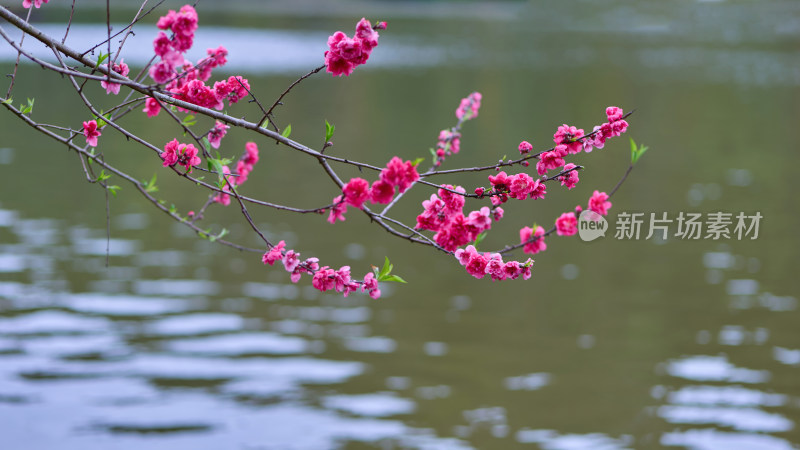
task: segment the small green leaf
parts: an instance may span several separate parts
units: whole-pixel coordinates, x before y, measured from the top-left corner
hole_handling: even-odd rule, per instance
[[[424,158],[417,158],[413,161],[412,162],[412,166],[417,166],[424,161]]]
[[[210,152],[211,148],[210,142],[208,138],[209,137],[203,137],[202,140],[203,145],[206,151],[209,152]]]
[[[283,131],[281,134],[283,137],[287,138],[290,136],[292,129],[291,124],[289,124]]]
[[[172,214],[175,214],[177,210],[174,204],[171,204],[169,208],[169,212]]]
[[[182,120],[181,124],[185,127],[190,127],[196,124],[198,122],[197,121],[194,115],[188,115]]]
[[[101,52],[100,52],[95,68],[97,68],[108,58],[109,54],[104,54]]]
[[[476,238],[473,244],[476,248],[477,248],[479,244],[483,241],[488,234],[488,232],[482,232],[484,233],[480,233]]]
[[[325,122],[326,126],[326,128],[325,143],[329,142],[333,135],[335,130],[335,126],[331,124],[326,120]]]
[[[378,281],[385,281],[394,282],[407,283],[405,280],[400,277],[396,275],[391,275],[379,279]]]
[[[3,99],[2,102],[4,104],[12,104],[13,102],[13,98],[11,97],[6,98],[8,99]]]
[[[638,146],[631,137],[630,141],[631,145],[631,164],[636,164],[641,156],[650,148],[646,146]]]
[[[157,175],[154,173],[153,177],[148,181],[142,183],[146,193],[153,193],[158,191],[158,186],[157,188],[156,183]]]
[[[111,175],[105,173],[104,170],[101,170],[101,172],[98,177],[97,180],[101,182],[111,178]]]
[[[385,261],[383,266],[379,273],[380,276],[388,275],[391,271],[393,266],[392,265],[389,260],[388,257],[385,257]]]
[[[116,198],[117,192],[117,191],[121,189],[119,186],[115,185],[110,185],[112,186],[107,186],[107,188]]]
[[[20,110],[22,114],[28,114],[32,113],[33,108],[34,104],[34,99],[28,98],[27,100],[28,104],[26,105],[20,105]]]

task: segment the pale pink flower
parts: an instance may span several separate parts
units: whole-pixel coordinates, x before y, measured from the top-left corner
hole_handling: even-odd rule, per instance
[[[558,235],[563,236],[569,236],[573,235],[577,233],[577,219],[574,212],[570,212],[568,213],[563,213],[556,221],[556,230]]]
[[[285,269],[289,272],[293,272],[300,263],[299,256],[300,254],[292,250],[288,250],[285,254],[282,259]]]
[[[85,120],[83,123],[83,133],[86,139],[86,143],[91,146],[96,147],[98,143],[98,137],[102,135],[98,128],[96,120],[92,120],[87,122]]]

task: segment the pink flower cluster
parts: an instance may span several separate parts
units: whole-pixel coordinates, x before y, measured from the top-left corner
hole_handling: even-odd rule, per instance
[[[36,8],[40,8],[43,3],[48,3],[49,0],[23,0],[22,6],[26,9],[30,9],[32,5]]]
[[[259,161],[259,151],[255,142],[247,142],[245,146],[245,153],[237,163],[236,168],[236,176],[227,177],[227,182],[223,189],[226,192],[231,192],[231,186],[236,187],[241,185],[248,179],[249,173],[253,171],[254,165]],[[214,197],[215,202],[228,206],[230,203],[230,195],[223,192]],[[228,166],[223,166],[223,173],[230,176],[231,172]]]
[[[100,83],[103,88],[106,89],[107,95],[112,93],[115,95],[119,94],[121,86],[120,84],[103,80]],[[123,76],[127,76],[130,70],[127,64],[121,59],[119,63],[112,64],[111,71],[118,73]],[[109,67],[105,63],[102,67]]]
[[[523,253],[536,254],[547,249],[544,236],[545,232],[544,228],[540,226],[535,226],[535,229],[528,227],[523,227],[520,231],[520,243],[524,244],[523,249]]]
[[[524,280],[528,280],[531,276],[531,267],[534,261],[529,258],[526,262],[522,263],[515,261],[504,262],[500,253],[479,253],[474,246],[470,245],[463,249],[459,249],[455,251],[455,256],[463,267],[464,265],[467,272],[476,278],[481,279],[486,275],[490,275],[492,280],[500,281],[508,279],[515,279],[521,276]]]
[[[577,166],[571,163],[569,163],[564,166],[564,171],[571,171],[563,175],[558,177],[558,179],[561,183],[562,186],[566,186],[570,190],[576,186],[579,180],[578,171],[574,170]]]
[[[85,137],[87,144],[95,148],[98,144],[98,137],[101,136],[101,132],[99,131],[97,123],[94,119],[88,122],[84,121],[83,124],[83,133]]]
[[[192,47],[195,33],[198,27],[198,16],[196,10],[190,5],[185,5],[179,11],[169,10],[168,14],[159,18],[156,26],[162,30],[171,30],[173,34],[171,38],[163,31],[153,40],[154,53],[161,58],[160,62],[152,66],[149,73],[151,77],[158,83],[165,83],[175,75],[175,68],[184,64],[184,53]]]
[[[212,76],[212,70],[227,63],[228,50],[223,45],[215,49],[207,49],[207,56],[201,59],[194,65],[184,59],[184,53],[191,48],[198,25],[198,16],[192,5],[185,5],[177,12],[170,10],[168,14],[160,18],[157,25],[160,29],[173,31],[171,39],[164,31],[160,32],[153,42],[154,52],[162,60],[150,68],[149,74],[156,83],[167,83],[166,88],[177,99],[208,108],[220,110],[224,107],[223,100],[227,100],[231,106],[247,95],[250,88],[248,81],[240,76],[232,76],[225,80],[215,82],[212,87],[204,83]],[[146,101],[144,111],[150,117],[157,115],[161,108],[155,99],[151,98]]]
[[[617,107],[611,106],[606,109],[608,122],[594,127],[594,131],[588,135],[584,135],[584,130],[565,124],[559,127],[554,135],[555,146],[553,150],[541,154],[536,166],[538,175],[545,175],[548,170],[559,169],[565,165],[564,157],[570,154],[576,154],[583,150],[590,153],[593,148],[602,148],[608,138],[619,136],[627,130],[628,124],[623,118],[623,110]],[[570,177],[560,176],[563,185],[574,185]],[[520,152],[524,154],[523,147],[524,141],[520,145]],[[576,173],[573,180],[577,182]]]
[[[460,141],[461,135],[458,131],[452,130],[441,130],[439,136],[435,151],[436,157],[436,162],[433,164],[438,167],[442,164],[447,156],[459,153],[460,147]]]
[[[465,98],[461,100],[460,104],[455,113],[457,118],[460,121],[466,121],[477,117],[481,103],[482,95],[478,92],[473,92]]]
[[[201,159],[197,155],[199,150],[191,144],[182,144],[177,141],[177,139],[174,139],[165,145],[164,150],[160,155],[163,160],[163,166],[165,167],[177,164],[184,166],[187,172],[191,172],[193,166],[197,166],[201,163]]]
[[[344,266],[337,270],[332,269],[327,266],[319,267],[318,258],[308,258],[302,261],[299,259],[300,254],[290,249],[285,249],[285,244],[283,240],[262,255],[262,260],[264,264],[272,265],[278,261],[282,262],[284,267],[291,275],[291,281],[296,284],[304,273],[312,276],[312,286],[323,292],[330,290],[334,290],[342,294],[346,297],[351,293],[358,291],[368,292],[373,299],[379,298],[381,294],[377,280],[372,272],[366,274],[362,282],[351,279],[350,266]]]
[[[477,211],[473,211],[465,216],[463,210],[465,199],[462,195],[465,191],[461,186],[455,187],[446,184],[438,191],[438,195],[432,194],[429,200],[425,200],[422,204],[424,209],[423,213],[417,216],[417,229],[434,231],[433,240],[440,246],[448,251],[454,251],[459,247],[470,242],[474,242],[481,233],[490,229],[492,224],[492,219],[501,220],[503,213],[502,208],[495,208],[495,214],[486,206]]]
[[[619,136],[627,130],[628,124],[623,118],[624,114],[622,109],[614,106],[609,106],[606,111],[608,122],[602,124],[594,127],[592,136],[584,140],[583,145],[585,152],[591,152],[593,148],[603,149],[607,139]]]
[[[376,204],[386,204],[390,203],[395,193],[395,186],[402,193],[420,178],[414,164],[410,161],[403,162],[399,157],[393,157],[387,164],[386,168],[381,171],[379,180],[374,181],[371,187],[367,180],[360,178],[353,178],[342,187],[342,195],[336,197],[333,201],[328,220],[332,224],[338,220],[345,221],[344,215],[348,205],[361,209],[366,201]]]
[[[335,76],[349,76],[356,66],[366,63],[372,51],[378,44],[379,35],[376,29],[385,29],[385,22],[381,22],[378,26],[374,27],[363,17],[356,26],[354,37],[350,39],[343,31],[337,31],[327,39],[329,49],[324,53],[327,72]]]
[[[534,179],[525,173],[518,173],[509,177],[503,170],[495,176],[490,175],[488,178],[492,186],[492,196],[491,200],[493,205],[498,205],[506,202],[510,198],[521,200],[529,198],[536,199],[543,199],[546,193],[546,187],[543,181],[539,179]]]

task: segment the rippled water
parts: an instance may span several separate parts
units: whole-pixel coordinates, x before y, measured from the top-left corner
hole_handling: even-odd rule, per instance
[[[541,143],[564,121],[588,127],[610,102],[635,109],[630,134],[652,148],[615,199],[613,212],[760,212],[764,217],[758,240],[617,240],[610,237],[590,243],[553,238],[537,261],[532,281],[500,284],[470,279],[452,260],[388,238],[354,215],[344,225],[258,212],[256,219],[272,239],[283,239],[303,253],[365,272],[388,255],[409,285],[386,287],[384,300],[324,295],[249,256],[199,240],[142,205],[128,188],[111,200],[111,239],[106,238],[103,192],[83,181],[75,158],[22,130],[9,118],[0,121],[0,388],[0,449],[131,449],[538,448],[549,450],[669,448],[790,450],[800,444],[800,347],[797,270],[800,260],[794,168],[800,162],[792,136],[796,127],[798,7],[792,2],[721,2],[572,4],[568,1],[502,5],[488,14],[435,4],[421,18],[402,5],[376,7],[390,25],[373,60],[351,79],[311,78],[292,95],[279,116],[301,142],[318,138],[324,118],[336,123],[336,152],[380,164],[390,155],[423,156],[463,95],[477,89],[485,95],[480,118],[465,128],[460,164],[479,164],[526,139]],[[201,48],[225,44],[232,50],[230,71],[246,73],[261,96],[278,94],[293,78],[283,74],[313,69],[328,30],[353,24],[306,10],[307,17],[268,18],[268,31],[206,27]],[[550,192],[551,201],[523,220],[544,223],[597,188],[611,187],[626,166],[627,143],[621,142],[589,156],[576,193]],[[265,198],[285,192],[307,167],[280,148],[266,144],[247,188]],[[38,86],[36,117],[55,121],[72,100],[63,84],[44,82],[36,70],[17,89]],[[158,165],[110,132],[106,156],[149,179]],[[184,212],[204,201],[157,173],[162,194]],[[228,227],[233,239],[249,242],[245,227],[220,209],[209,211],[209,225]],[[328,202],[330,185],[292,191],[301,207]],[[253,42],[289,50],[247,59]],[[498,245],[523,224],[512,223],[487,239]],[[423,195],[398,209],[413,218]],[[73,28],[76,43],[97,26],[79,25]],[[158,128],[154,140],[171,138],[176,130]],[[231,134],[227,142],[239,147],[247,137]],[[145,119],[135,116],[127,126],[142,127]]]

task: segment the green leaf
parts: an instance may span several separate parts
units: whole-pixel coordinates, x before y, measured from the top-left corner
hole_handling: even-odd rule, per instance
[[[209,137],[204,136],[202,139],[202,143],[204,147],[207,152],[210,152],[211,148],[210,142],[208,138]]]
[[[392,275],[381,278],[377,281],[383,281],[398,282],[408,284],[405,280],[400,277],[396,275]]]
[[[208,237],[211,242],[215,242],[217,239],[221,239],[223,237],[228,234],[228,230],[224,228],[223,228],[219,234],[215,235],[209,235]]]
[[[218,187],[224,186],[224,178],[223,165],[220,159],[209,158],[207,161],[209,171],[216,173],[218,176]]]
[[[109,54],[104,54],[101,52],[100,52],[95,68],[99,68],[100,65],[108,58]]]
[[[488,232],[482,232],[484,233],[480,233],[476,238],[473,244],[476,248],[477,250],[478,245],[483,241],[488,234]]]
[[[335,130],[335,126],[331,124],[326,120],[325,122],[326,126],[326,128],[325,143],[329,142],[333,135]]]
[[[104,170],[101,170],[101,172],[98,177],[97,180],[101,182],[111,178],[111,175],[105,173]]]
[[[142,183],[146,193],[153,193],[158,191],[158,187],[156,185],[157,174],[154,173],[153,177],[148,181]]]
[[[283,131],[281,134],[283,137],[287,138],[290,136],[292,129],[291,124],[289,124]]]
[[[13,98],[11,97],[6,98],[8,99],[3,99],[2,102],[4,104],[12,104],[13,102]]]
[[[194,115],[188,115],[182,120],[181,124],[185,127],[190,127],[196,124],[198,122],[197,121]]]
[[[425,158],[417,158],[413,161],[412,162],[412,166],[417,166],[424,161]]]
[[[28,98],[27,100],[28,104],[26,105],[20,105],[20,110],[22,114],[28,114],[32,113],[33,108],[34,104],[34,99]]]
[[[171,204],[169,208],[169,212],[172,214],[175,214],[177,210],[174,204]]]
[[[393,266],[392,265],[389,260],[388,257],[385,257],[385,261],[383,266],[379,273],[380,276],[388,275],[391,271]]]
[[[650,148],[646,146],[637,146],[634,140],[631,137],[630,141],[631,147],[631,164],[636,164],[641,156]]]
[[[112,186],[107,186],[107,188],[116,198],[117,192],[117,191],[121,189],[122,188],[116,185],[110,185]]]

